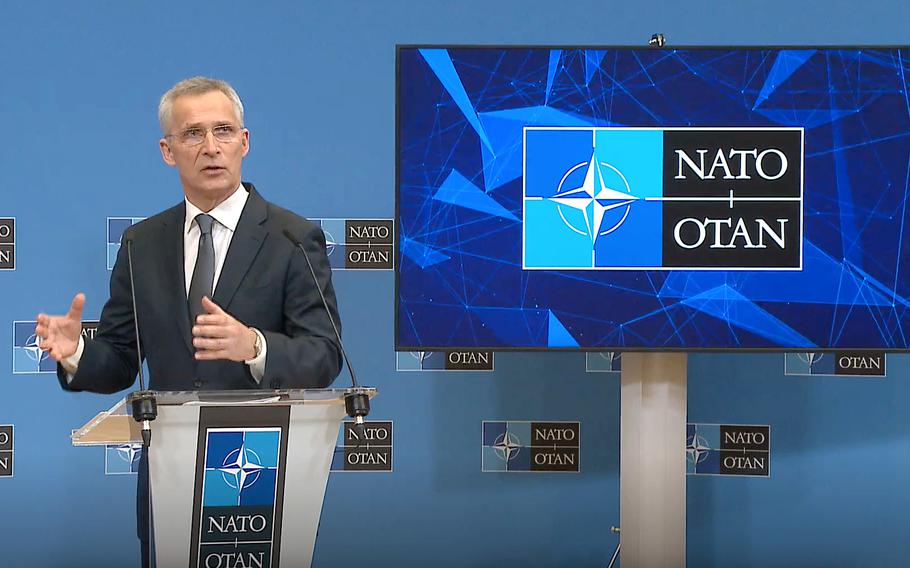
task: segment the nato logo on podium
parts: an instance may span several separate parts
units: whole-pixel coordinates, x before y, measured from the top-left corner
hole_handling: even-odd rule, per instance
[[[201,531],[194,539],[201,565],[209,566],[212,559],[219,562],[226,558],[248,560],[253,563],[232,565],[263,565],[272,555],[278,486],[279,464],[281,428],[209,428],[206,433],[204,472],[202,487]]]

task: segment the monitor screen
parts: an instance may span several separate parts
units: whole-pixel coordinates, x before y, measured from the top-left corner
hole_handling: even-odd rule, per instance
[[[660,350],[697,349],[776,350],[907,349],[910,329],[907,201],[910,158],[910,52],[900,48],[733,48],[403,47],[398,47],[397,110],[397,262],[396,347],[401,350],[466,348]]]

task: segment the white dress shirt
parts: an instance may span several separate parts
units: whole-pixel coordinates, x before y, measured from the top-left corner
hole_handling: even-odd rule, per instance
[[[230,244],[249,194],[241,185],[227,199],[207,213],[215,220],[212,226],[212,237],[215,256],[215,268],[213,290],[217,289],[217,285]],[[197,256],[201,231],[195,220],[196,216],[204,212],[185,199],[185,217],[183,237],[184,246],[185,292],[188,296]],[[245,362],[250,368],[251,375],[257,382],[261,382],[265,369],[267,345],[264,335],[254,327],[253,331],[259,336],[262,348],[258,356]],[[68,375],[70,382],[76,371],[84,349],[84,340],[80,337],[77,351],[71,356],[61,362]]]

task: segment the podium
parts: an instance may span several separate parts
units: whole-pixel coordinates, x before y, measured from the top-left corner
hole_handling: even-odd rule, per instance
[[[345,415],[344,395],[356,391],[375,396],[375,388],[264,391],[198,391],[157,393],[158,418],[151,423],[152,439],[148,457],[156,563],[159,568],[221,566],[310,567],[328,475],[341,421]],[[127,397],[74,432],[71,438],[75,446],[141,444],[140,425],[129,415],[131,397]]]

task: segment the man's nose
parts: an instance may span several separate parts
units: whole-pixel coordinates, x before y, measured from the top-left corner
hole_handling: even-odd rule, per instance
[[[220,149],[218,145],[217,141],[212,130],[206,130],[205,137],[203,143],[203,151],[207,154],[217,154]]]

